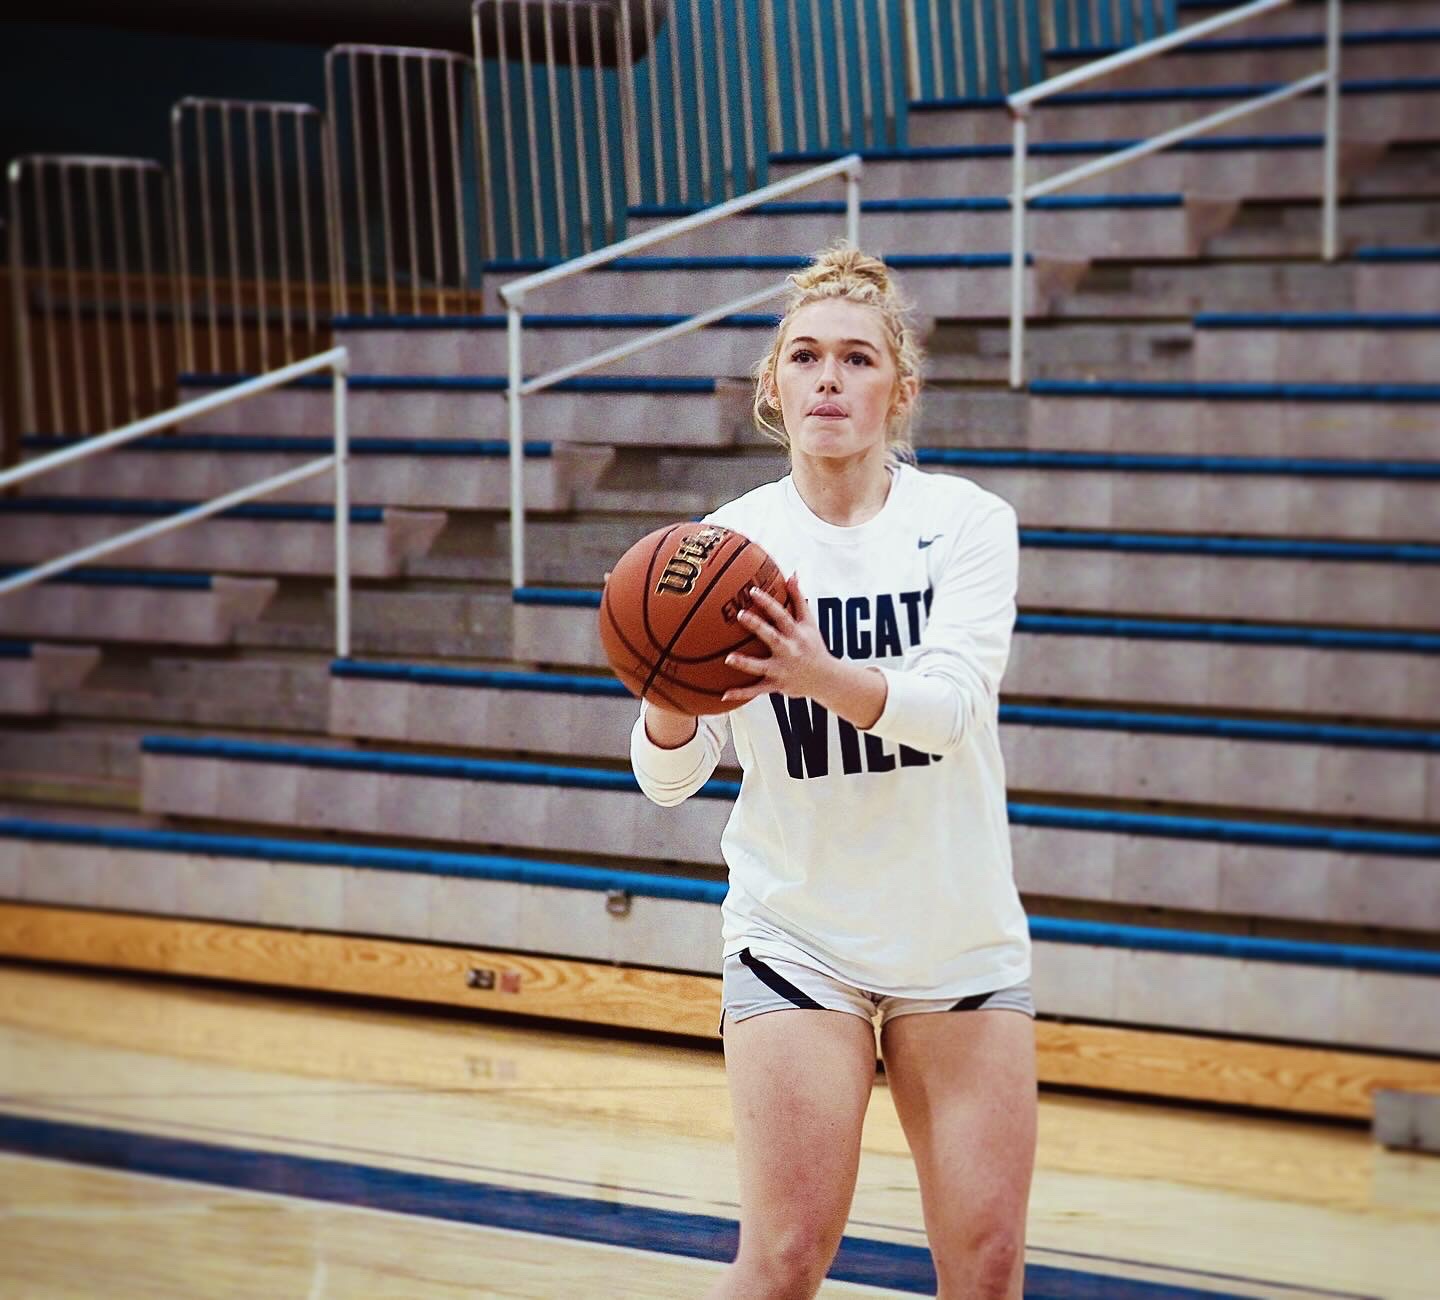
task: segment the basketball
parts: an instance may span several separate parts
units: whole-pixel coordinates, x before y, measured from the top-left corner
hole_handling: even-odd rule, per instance
[[[725,691],[753,684],[755,677],[724,662],[732,651],[763,659],[769,649],[738,622],[738,613],[753,602],[752,589],[759,587],[790,608],[788,588],[781,570],[761,546],[729,528],[689,522],[666,526],[647,535],[628,550],[614,567],[603,594],[599,617],[601,641],[613,670],[635,695],[662,707],[693,715],[724,713],[739,705],[722,699]]]

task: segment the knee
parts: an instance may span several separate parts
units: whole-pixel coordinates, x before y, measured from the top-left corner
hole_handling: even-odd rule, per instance
[[[947,1300],[1012,1300],[1022,1295],[1024,1233],[1006,1225],[969,1232],[949,1243],[931,1243],[939,1282],[939,1295]]]
[[[746,1275],[748,1286],[746,1294],[771,1300],[808,1300],[816,1294],[833,1259],[839,1243],[839,1234],[824,1229],[799,1227],[767,1235],[763,1242],[746,1243],[742,1232],[741,1248],[735,1267]]]

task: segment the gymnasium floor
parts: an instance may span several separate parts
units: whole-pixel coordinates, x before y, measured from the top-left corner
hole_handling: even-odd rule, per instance
[[[735,1191],[722,1056],[715,1050],[504,1025],[414,1008],[380,1009],[149,980],[0,964],[0,1296],[13,1300],[92,1297],[425,1300],[442,1297],[682,1297],[702,1294],[734,1240]],[[1440,1158],[1386,1153],[1360,1128],[1044,1093],[1029,1236],[1026,1297],[1177,1300],[1191,1295],[1264,1297],[1440,1297]],[[855,1280],[828,1282],[823,1295],[931,1294],[913,1174],[883,1081],[870,1109],[859,1186],[836,1273]]]

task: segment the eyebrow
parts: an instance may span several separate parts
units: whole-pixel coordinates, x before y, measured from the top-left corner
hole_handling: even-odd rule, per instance
[[[859,345],[866,347],[878,352],[879,348],[868,340],[856,338],[840,340],[842,346]],[[790,340],[791,345],[802,342],[818,344],[818,340],[810,336],[798,336]]]

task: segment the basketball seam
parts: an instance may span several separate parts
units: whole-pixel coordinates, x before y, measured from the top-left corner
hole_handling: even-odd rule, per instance
[[[737,559],[752,544],[748,538],[727,558],[723,565],[713,576],[698,598],[693,601],[690,609],[683,618],[653,667],[645,684],[645,690],[648,691],[673,647],[702,606],[715,586]],[[646,603],[648,606],[648,571],[647,582]]]

